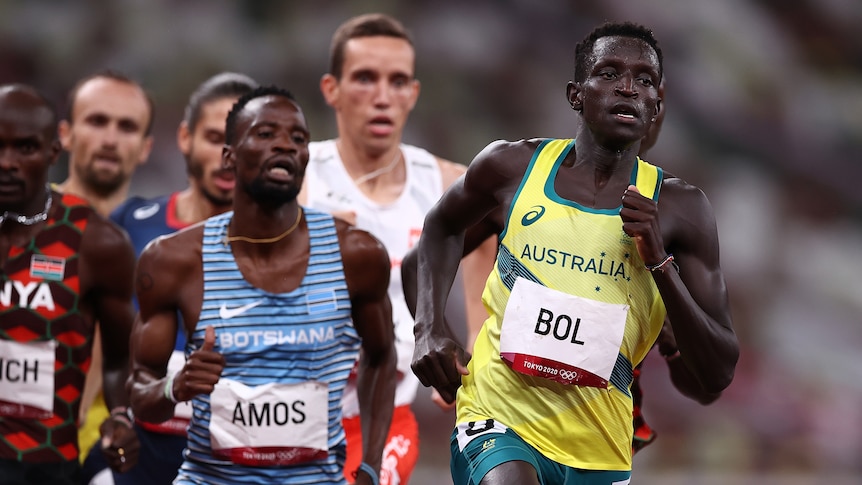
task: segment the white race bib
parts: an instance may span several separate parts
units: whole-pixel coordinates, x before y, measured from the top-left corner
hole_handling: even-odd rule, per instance
[[[606,388],[618,356],[624,333],[629,305],[605,303],[557,291],[519,277],[515,282],[504,313],[500,342],[500,357],[515,370],[523,374],[546,378],[565,384],[575,384],[583,386]]]
[[[53,416],[55,380],[55,363],[57,342],[53,340],[23,343],[0,339],[0,415],[32,419],[43,419]]]
[[[328,387],[326,383],[308,382],[293,385],[272,383],[251,387],[230,379],[220,379],[210,397],[211,417],[210,423],[211,445],[215,456],[248,466],[268,466],[293,464],[325,458],[328,454]]]
[[[143,428],[149,431],[162,434],[168,434],[180,436],[185,436],[193,413],[193,407],[190,401],[183,401],[175,404],[174,416],[170,419],[161,423],[151,423],[138,420],[138,424]],[[167,375],[174,375],[183,369],[186,359],[183,351],[175,349],[172,353],[167,366]]]

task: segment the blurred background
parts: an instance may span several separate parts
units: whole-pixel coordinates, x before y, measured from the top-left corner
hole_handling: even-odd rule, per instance
[[[652,354],[644,367],[645,414],[659,439],[635,457],[633,484],[712,483],[862,483],[862,367],[857,349],[862,348],[862,289],[857,286],[862,269],[862,191],[858,187],[862,174],[862,5],[859,0],[704,0],[598,1],[526,0],[344,1],[96,0],[75,2],[0,0],[0,82],[27,82],[39,88],[65,109],[65,95],[78,78],[109,66],[140,80],[156,99],[155,148],[149,162],[136,173],[131,192],[149,197],[185,187],[184,161],[176,149],[175,132],[190,91],[205,78],[221,70],[242,71],[262,82],[289,87],[305,109],[314,140],[335,136],[334,121],[319,92],[318,81],[326,69],[330,36],[338,24],[355,14],[379,10],[399,17],[415,36],[422,92],[404,140],[466,165],[490,140],[572,136],[574,116],[565,99],[565,84],[572,77],[574,44],[604,20],[630,20],[653,27],[665,54],[667,116],[660,139],[647,158],[704,189],[717,212],[722,256],[742,351],[734,382],[717,403],[704,408],[680,396],[670,385],[664,361]],[[454,417],[430,404],[425,391],[417,403],[423,440],[420,464],[411,484],[448,484],[448,439]],[[67,165],[61,160],[51,178],[62,180]]]

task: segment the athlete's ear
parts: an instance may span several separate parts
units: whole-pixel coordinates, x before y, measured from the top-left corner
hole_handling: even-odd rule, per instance
[[[50,144],[49,149],[50,153],[49,158],[49,165],[53,165],[57,160],[59,156],[63,149],[61,141],[58,139],[54,139]]]
[[[62,148],[68,151],[71,149],[72,138],[72,128],[70,122],[66,120],[61,120],[58,125],[58,134],[61,144]]]
[[[334,107],[338,99],[340,90],[339,87],[339,82],[337,78],[331,74],[327,73],[322,76],[320,82],[320,86],[321,92],[326,102],[329,106]]]
[[[581,91],[579,86],[572,81],[568,81],[566,91],[567,98],[573,110],[580,112],[583,108],[581,96]]]
[[[225,144],[222,151],[222,167],[227,170],[234,170],[236,165],[235,162],[235,153],[232,146]]]
[[[421,91],[421,84],[419,80],[414,78],[411,82],[411,87],[410,100],[408,106],[408,111],[412,111],[416,104],[418,100],[419,95]]]
[[[187,121],[183,120],[180,124],[177,131],[177,141],[178,147],[180,151],[183,155],[187,157],[189,155],[191,147],[191,134],[189,130]]]

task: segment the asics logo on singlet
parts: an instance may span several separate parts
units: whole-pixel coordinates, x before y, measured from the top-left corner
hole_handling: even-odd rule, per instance
[[[160,206],[158,203],[153,203],[153,204],[140,207],[134,210],[132,214],[133,218],[137,220],[141,220],[149,218],[156,214],[159,210]]]
[[[263,303],[263,300],[258,300],[251,303],[237,307],[232,308],[228,308],[226,304],[223,302],[219,310],[219,317],[224,320],[230,319],[240,315],[253,308]]]
[[[528,226],[532,224],[538,220],[545,212],[545,207],[538,205],[531,207],[532,210],[528,212],[523,216],[521,221],[523,226]]]

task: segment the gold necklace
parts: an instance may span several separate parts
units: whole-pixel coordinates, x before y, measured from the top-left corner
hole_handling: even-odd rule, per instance
[[[238,241],[242,241],[250,243],[261,244],[274,243],[284,238],[294,231],[298,226],[302,217],[302,211],[301,206],[298,206],[296,219],[292,226],[280,235],[268,238],[252,238],[244,236],[224,236],[224,243],[225,245],[231,242]]]

